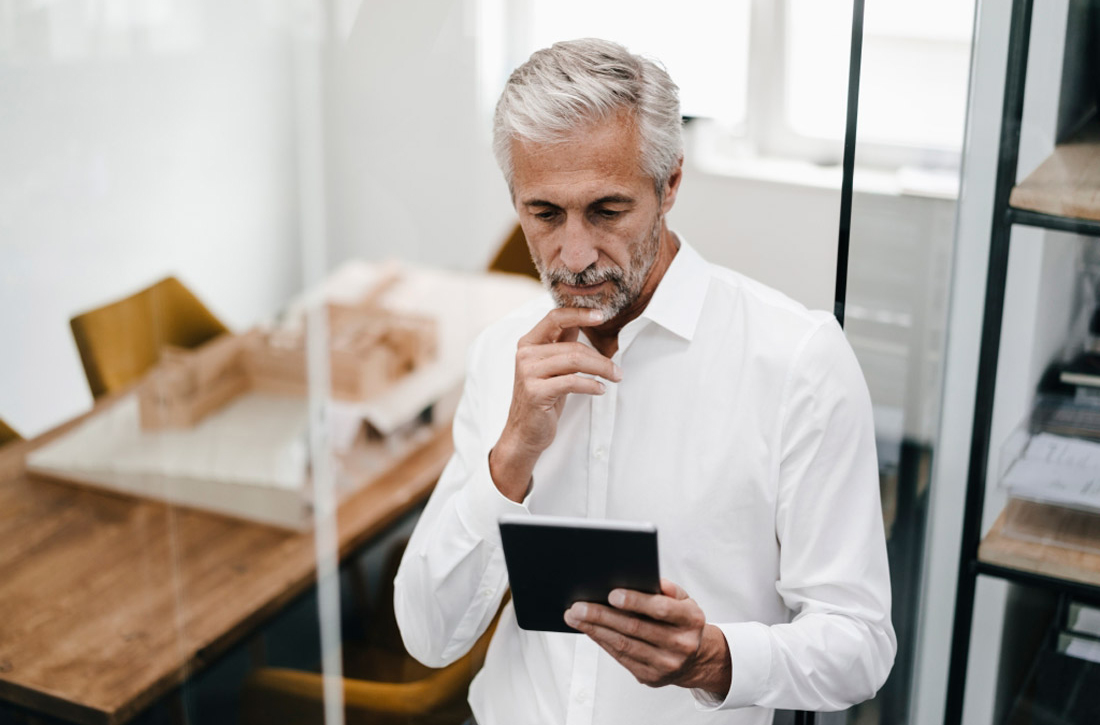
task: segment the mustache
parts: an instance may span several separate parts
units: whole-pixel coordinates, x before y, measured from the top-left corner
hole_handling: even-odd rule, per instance
[[[578,273],[573,273],[565,269],[547,270],[544,275],[546,283],[550,285],[564,284],[572,286],[591,286],[606,281],[610,281],[617,284],[623,280],[625,272],[617,267],[611,267],[597,268],[593,265]]]

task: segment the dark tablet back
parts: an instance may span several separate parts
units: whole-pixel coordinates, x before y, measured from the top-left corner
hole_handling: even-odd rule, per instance
[[[607,595],[617,587],[652,593],[659,593],[659,577],[656,528],[652,525],[629,522],[537,516],[509,516],[501,519],[500,527],[512,596],[519,626],[524,629],[576,633],[563,620],[564,612],[576,601],[607,603]]]

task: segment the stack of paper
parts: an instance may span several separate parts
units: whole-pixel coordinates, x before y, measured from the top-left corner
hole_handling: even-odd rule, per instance
[[[1100,443],[1044,433],[1039,433],[1031,438],[1018,459],[1012,464],[1002,482],[1011,496],[1100,512]]]

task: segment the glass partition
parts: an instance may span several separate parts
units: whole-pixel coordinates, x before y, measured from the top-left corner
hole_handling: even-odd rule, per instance
[[[898,652],[891,675],[875,699],[850,710],[848,722],[911,723],[913,689],[932,468],[940,421],[949,297],[971,46],[974,2],[963,2],[940,8],[880,0],[866,0],[844,329],[865,374],[874,408],[881,489],[893,594],[893,621],[898,639]]]
[[[0,338],[0,602],[0,722],[193,723],[467,721],[467,693],[489,643],[486,634],[458,662],[421,664],[407,652],[396,621],[394,581],[407,541],[454,450],[453,433],[472,343],[487,326],[544,294],[491,146],[492,109],[512,68],[553,40],[601,34],[662,60],[683,92],[685,175],[668,225],[702,257],[765,283],[811,308],[832,309],[843,141],[828,110],[843,107],[852,3],[690,3],[674,23],[654,4],[596,4],[503,0],[374,3],[351,0],[105,0],[101,2],[0,0]],[[905,118],[923,133],[906,140],[875,131],[858,153],[846,329],[871,389],[900,648],[893,676],[876,700],[837,717],[859,722],[905,722],[928,469],[935,429],[953,214],[950,133],[958,108],[924,103]],[[951,99],[963,30],[914,29],[871,0],[864,65],[869,82],[860,103],[898,110],[880,95],[893,66],[935,51],[951,83],[913,87]],[[497,610],[515,628],[504,588],[494,585],[481,629]],[[582,669],[566,695],[583,703],[596,676]],[[875,130],[910,129],[879,118]]]
[[[38,2],[0,2],[0,292],[3,345],[0,417],[25,440],[3,443],[0,468],[0,722],[256,722],[246,698],[262,665],[307,668],[321,656],[314,529],[315,504],[308,496],[318,458],[310,454],[305,345],[285,323],[292,301],[305,293],[309,239],[301,227],[309,197],[300,186],[302,150],[311,133],[295,116],[305,85],[292,70],[300,54],[299,5],[275,1]]]

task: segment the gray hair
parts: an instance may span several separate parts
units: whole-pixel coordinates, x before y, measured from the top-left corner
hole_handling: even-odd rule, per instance
[[[520,139],[541,143],[558,143],[580,127],[606,118],[624,109],[631,113],[639,131],[642,169],[653,180],[659,196],[683,154],[678,88],[665,69],[652,60],[631,53],[624,47],[611,41],[590,38],[556,43],[552,47],[538,51],[512,73],[496,106],[493,133],[494,154],[509,186],[513,190],[512,140]]]

